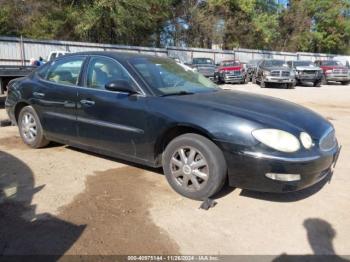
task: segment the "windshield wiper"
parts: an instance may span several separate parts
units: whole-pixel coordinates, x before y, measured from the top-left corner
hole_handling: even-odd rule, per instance
[[[185,91],[180,91],[178,92],[170,93],[161,95],[161,97],[171,96],[175,96],[180,95],[178,96],[183,95],[190,95],[195,93],[191,92]]]

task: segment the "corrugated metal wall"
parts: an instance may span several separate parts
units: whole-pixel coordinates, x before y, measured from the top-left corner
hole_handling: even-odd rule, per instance
[[[196,57],[207,57],[211,58],[217,63],[223,60],[232,59],[239,60],[246,63],[251,60],[267,58],[271,59],[292,60],[306,60],[327,59],[334,57],[335,55],[325,54],[303,53],[278,52],[246,49],[224,50],[219,50],[192,48],[180,48],[174,47],[164,48],[155,48],[132,46],[115,45],[65,41],[48,41],[28,39],[24,39],[9,37],[0,37],[0,65],[21,65],[23,60],[28,64],[31,58],[38,59],[40,56],[46,59],[51,51],[59,50],[72,52],[89,51],[112,51],[131,52],[154,55],[161,56],[168,56],[178,58],[182,61],[189,63]],[[349,55],[346,59],[350,60]]]

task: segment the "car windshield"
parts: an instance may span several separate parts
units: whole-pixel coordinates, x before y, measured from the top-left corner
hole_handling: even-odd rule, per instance
[[[269,67],[281,67],[286,66],[285,62],[282,60],[267,60],[266,62],[265,60],[264,66]]]
[[[257,66],[260,62],[262,60],[252,60],[248,62],[248,65],[251,66]]]
[[[136,69],[147,83],[157,95],[178,95],[205,92],[215,91],[219,89],[213,82],[196,72],[191,68],[185,65],[183,65],[172,60],[168,59],[153,57],[142,57],[140,58],[133,58],[129,60],[130,64]]]
[[[315,66],[315,64],[311,61],[294,61],[294,66]]]
[[[203,64],[214,65],[214,61],[212,59],[208,58],[194,58],[193,60],[193,64]]]
[[[221,64],[221,65],[226,67],[231,66],[240,66],[240,63],[236,61],[223,61]]]
[[[330,60],[328,61],[323,61],[322,64],[324,66],[344,66],[340,61]]]

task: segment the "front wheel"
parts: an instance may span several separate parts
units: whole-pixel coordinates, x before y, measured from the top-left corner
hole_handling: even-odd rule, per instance
[[[25,106],[20,112],[18,119],[18,126],[20,134],[21,137],[24,143],[33,148],[40,148],[45,146],[49,144],[49,141],[45,138],[41,124],[39,118],[36,113],[32,106]]]
[[[322,81],[317,81],[313,83],[313,86],[316,87],[321,87]]]
[[[197,134],[189,133],[180,136],[171,141],[166,148],[163,154],[162,159],[163,169],[166,176],[167,180],[173,189],[180,194],[186,197],[197,200],[203,200],[216,194],[223,186],[226,180],[227,171],[226,162],[222,152],[213,142],[206,138]]]
[[[261,88],[265,88],[266,87],[266,83],[262,80],[260,82],[260,86]]]

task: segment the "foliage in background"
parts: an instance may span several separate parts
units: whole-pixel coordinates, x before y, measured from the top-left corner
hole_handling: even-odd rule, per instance
[[[288,6],[277,5],[277,0],[123,0],[0,0],[0,35],[19,36],[42,39],[54,39],[84,41],[117,44],[154,46],[158,47],[171,45],[210,48],[214,45],[227,49],[236,48],[247,48],[292,51],[326,52],[333,53],[350,53],[350,0],[290,0]]]

